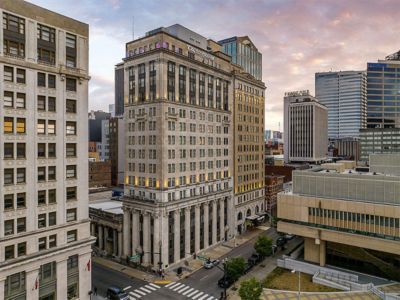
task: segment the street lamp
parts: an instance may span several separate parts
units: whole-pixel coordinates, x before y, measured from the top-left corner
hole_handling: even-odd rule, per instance
[[[301,279],[301,273],[302,272],[298,271],[298,299],[300,300],[300,296],[301,286],[300,287],[301,281],[300,281]],[[296,273],[296,270],[294,269],[290,272],[292,273]]]

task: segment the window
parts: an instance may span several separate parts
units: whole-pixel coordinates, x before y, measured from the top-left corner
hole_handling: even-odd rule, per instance
[[[39,251],[45,250],[46,248],[46,237],[41,237],[43,238],[39,238],[38,241],[38,247]]]
[[[10,246],[6,246],[4,252],[5,250],[5,260],[13,259],[14,257],[14,245],[8,245]]]
[[[46,74],[44,73],[38,72],[37,77],[38,75],[37,80],[38,80],[37,83],[38,87],[46,87]]]
[[[77,187],[67,187],[66,190],[66,197],[67,201],[70,200],[76,200],[77,198]]]
[[[26,219],[25,217],[23,218],[18,218],[17,221],[17,233],[24,232],[26,231]]]
[[[5,185],[10,184],[14,184],[14,169],[8,168],[6,169],[4,169],[4,183]]]
[[[13,92],[8,91],[4,91],[4,97],[3,99],[4,107],[9,107],[13,108],[14,106],[14,96]]]
[[[48,88],[56,88],[56,76],[51,74],[48,74]]]
[[[21,272],[9,276],[6,278],[5,285],[5,296],[7,297],[11,297],[20,293],[24,293],[26,289],[25,284],[25,272]]]
[[[70,230],[72,231],[68,231],[67,234],[67,243],[73,242],[77,240],[77,230]]]
[[[50,135],[55,135],[56,133],[56,121],[54,120],[48,120],[47,133]]]
[[[14,220],[6,220],[4,223],[4,235],[13,235],[14,233]]]
[[[46,179],[46,167],[38,167],[38,181],[45,181]]]
[[[26,158],[26,144],[24,143],[17,143],[17,159],[22,159]]]
[[[25,208],[26,207],[25,202],[26,204],[26,194],[24,193],[18,193],[17,196],[17,209],[21,208]]]
[[[66,47],[74,49],[76,48],[76,36],[68,33],[66,35]]]
[[[4,67],[4,81],[13,82],[14,80],[14,69],[13,67],[5,66]]]
[[[66,122],[66,134],[69,135],[76,135],[76,122],[74,122],[68,121],[70,122]]]
[[[14,132],[14,127],[13,118],[11,117],[4,117],[4,133],[7,134],[13,134]]]
[[[25,256],[26,254],[26,242],[22,242],[17,245],[17,257]]]
[[[38,145],[37,154],[38,158],[45,158],[46,156],[46,144],[44,143],[38,143]]]
[[[56,156],[56,144],[54,143],[49,143],[48,146],[48,158],[55,158]]]
[[[17,118],[17,121],[16,130],[18,134],[24,134],[26,129],[26,122],[25,118]]]
[[[49,166],[48,169],[48,180],[56,180],[56,166]]]
[[[14,209],[14,195],[12,194],[6,194],[8,195],[4,195],[4,210],[10,210]]]
[[[4,159],[13,159],[14,157],[14,143],[4,143]]]
[[[56,110],[56,98],[54,97],[48,97],[48,102],[47,107],[48,111],[55,112]]]
[[[70,78],[66,78],[66,89],[67,91],[71,91],[76,92],[77,87],[76,84],[76,79]]]
[[[49,215],[49,226],[53,226],[56,225],[56,212],[50,212]]]
[[[42,40],[50,43],[53,44],[55,43],[55,29],[53,28],[51,28],[41,24],[38,24],[37,29],[37,38],[40,40]]]
[[[41,205],[46,205],[46,191],[44,190],[40,190],[42,191],[38,191],[38,203],[39,207]]]
[[[39,95],[37,99],[38,99],[37,102],[37,109],[40,111],[45,111],[46,109],[46,97],[41,95]]]
[[[26,107],[26,95],[23,93],[17,93],[16,102],[16,108],[19,109],[25,109]]]
[[[25,183],[26,181],[26,169],[24,168],[17,168],[17,184],[20,183]]]
[[[67,165],[66,168],[66,178],[68,179],[72,179],[76,178],[76,165]]]
[[[26,83],[26,71],[23,69],[21,69],[17,68],[17,71],[16,76],[17,74],[16,81],[17,83],[24,84]]]
[[[37,134],[45,134],[45,120],[40,119],[36,122],[38,122],[37,125]]]
[[[57,236],[55,235],[50,235],[49,238],[49,248],[53,248],[57,246]]]
[[[78,255],[75,255],[68,257],[67,264],[67,269],[68,271],[73,269],[77,269],[78,268],[78,264],[79,260],[78,259]]]
[[[66,112],[69,113],[76,113],[76,100],[67,99],[66,102]]]
[[[38,217],[38,228],[41,228],[46,227],[46,214],[39,214]]]
[[[51,204],[56,203],[56,190],[54,189],[50,189],[52,190],[48,190],[48,203]]]
[[[25,47],[24,43],[22,42],[17,42],[4,39],[3,42],[4,46],[3,44],[4,53],[7,54],[14,56],[24,57]]]
[[[67,143],[66,146],[66,157],[76,157],[76,144],[74,143]]]
[[[76,208],[72,208],[74,209],[67,209],[67,215],[66,220],[67,222],[76,221],[77,219],[77,212]]]

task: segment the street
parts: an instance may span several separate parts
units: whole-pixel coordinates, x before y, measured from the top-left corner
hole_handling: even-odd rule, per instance
[[[99,297],[94,296],[94,300],[99,299],[104,299],[106,294],[106,289],[110,286],[117,286],[123,288],[130,296],[130,300],[139,299],[153,300],[166,299],[176,299],[213,300],[219,299],[223,289],[219,288],[217,284],[218,280],[223,276],[223,271],[216,267],[209,269],[202,268],[196,271],[189,276],[177,282],[172,282],[165,285],[150,283],[136,278],[132,278],[120,272],[109,269],[97,264],[93,264],[93,288],[97,286]],[[247,242],[233,249],[227,254],[221,257],[220,261],[226,257],[235,257],[240,256],[246,259],[254,252],[253,246],[257,236]],[[273,227],[261,233],[270,237],[275,241],[278,235]],[[279,251],[276,255],[278,257]]]

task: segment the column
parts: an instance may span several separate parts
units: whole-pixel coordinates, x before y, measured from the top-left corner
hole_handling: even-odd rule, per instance
[[[118,257],[122,257],[122,249],[123,251],[122,247],[123,249],[122,232],[120,231],[118,231]]]
[[[217,243],[217,203],[218,202],[214,201],[212,203],[212,219],[213,217],[212,224],[212,243],[213,245]]]
[[[168,213],[165,211],[161,212],[160,213],[160,225],[161,237],[160,237],[162,242],[161,245],[161,250],[162,263],[163,263],[162,267],[165,268],[169,265],[169,236],[168,217]]]
[[[209,244],[209,206],[208,202],[205,202],[203,205],[204,209],[203,210],[204,214],[203,218],[204,222],[204,249],[208,248]]]
[[[143,259],[143,263],[144,265],[148,265],[150,262],[150,215],[149,213],[145,212],[143,215],[143,253],[144,251]]]
[[[198,253],[200,249],[200,205],[196,205],[195,208],[195,252]]]
[[[320,264],[321,267],[324,267],[326,263],[326,241],[320,240],[319,250]]]
[[[180,211],[179,209],[174,211],[174,261],[175,263],[179,261],[180,259]]]
[[[154,266],[157,270],[159,268],[160,254],[161,249],[160,244],[161,246],[160,237],[160,219],[158,214],[156,213],[154,214],[153,215],[153,256]]]
[[[234,198],[230,196],[228,198],[228,207],[227,212],[228,214],[227,219],[228,223],[229,231],[228,233],[230,237],[234,237],[236,235],[236,231],[237,229],[235,223],[236,213],[234,207]]]
[[[224,198],[220,199],[220,236],[222,242],[225,238],[225,233],[224,216]]]
[[[57,267],[56,271],[57,281],[56,285],[57,289],[57,298],[60,299],[68,299],[67,292],[67,280],[66,276],[67,272],[67,259],[63,259],[65,260],[57,261]]]
[[[101,251],[103,248],[103,226],[99,224],[98,227],[98,247]]]
[[[95,233],[96,229],[95,231],[96,225],[94,222],[91,222],[91,235],[94,236],[95,236]]]
[[[130,237],[130,214],[131,214],[129,210],[124,210],[123,223],[123,254],[124,256],[128,256],[131,254],[130,247],[130,240],[129,235]]]
[[[82,254],[79,257],[79,285],[78,289],[79,293],[79,299],[82,300],[90,300],[89,291],[91,291],[92,286],[91,275],[92,266],[91,261],[91,252],[86,253]],[[27,297],[27,299],[34,299],[36,298],[31,298]],[[67,299],[65,298],[59,298],[62,299]],[[88,267],[89,264],[89,269]]]
[[[109,255],[107,247],[108,245],[108,229],[110,229],[106,226],[103,226],[104,239],[103,244],[104,249],[107,255],[108,253]]]
[[[145,63],[145,94],[145,98],[147,102],[149,99],[149,94],[150,78],[150,72],[149,63]]]
[[[5,292],[5,278],[3,279],[2,277],[0,280],[0,295],[1,295],[3,296]]]
[[[186,207],[185,210],[185,257],[189,256],[191,255],[190,250],[190,207]]]
[[[136,255],[136,251],[139,246],[140,239],[139,238],[139,227],[140,229],[139,222],[139,212],[135,210],[132,213],[132,234],[131,232],[132,238],[132,242],[131,247],[132,245],[131,251],[132,255]]]
[[[117,234],[117,230],[115,229],[113,229],[113,256],[117,256],[118,242]]]
[[[26,273],[25,284],[26,282],[26,299],[30,299],[35,300],[39,298],[39,269],[34,269],[36,270],[27,270]],[[66,280],[65,275],[64,273],[64,278],[62,279]]]

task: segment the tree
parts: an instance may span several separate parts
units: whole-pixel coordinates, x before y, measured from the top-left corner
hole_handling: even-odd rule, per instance
[[[264,235],[260,235],[257,239],[254,245],[254,249],[255,249],[257,253],[263,257],[271,255],[272,251],[272,239]]]
[[[236,281],[243,273],[244,275],[245,267],[245,261],[243,257],[236,257],[229,260],[225,263],[225,266],[226,276],[234,281]]]
[[[259,300],[260,297],[262,292],[262,287],[260,282],[258,282],[254,277],[250,279],[242,282],[239,289],[239,296],[240,296],[242,300]]]

